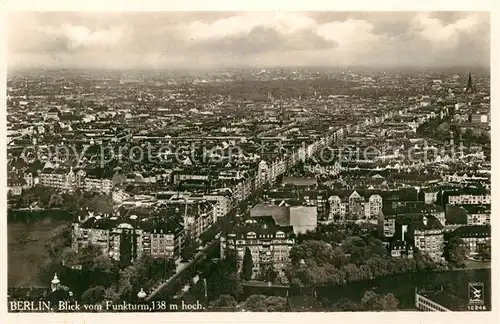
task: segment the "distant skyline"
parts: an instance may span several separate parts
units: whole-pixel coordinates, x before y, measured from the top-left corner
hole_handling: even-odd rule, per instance
[[[324,66],[340,67],[357,66],[389,67],[394,66],[479,66],[488,67],[490,60],[490,17],[488,12],[235,12],[142,12],[138,13],[54,12],[25,12],[8,15],[8,68],[78,68],[147,69],[206,68],[257,67]]]

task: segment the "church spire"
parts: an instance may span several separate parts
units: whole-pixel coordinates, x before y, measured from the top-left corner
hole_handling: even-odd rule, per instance
[[[467,93],[475,91],[474,90],[474,86],[472,80],[471,71],[469,68],[468,80],[466,88],[466,91]]]
[[[282,125],[288,120],[288,117],[286,109],[283,105],[283,96],[280,97],[279,106],[279,120]]]

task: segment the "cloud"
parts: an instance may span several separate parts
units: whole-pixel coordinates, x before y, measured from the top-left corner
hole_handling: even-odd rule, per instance
[[[28,66],[123,67],[212,67],[244,64],[249,65],[358,65],[371,64],[375,65],[414,64],[419,65],[489,63],[489,14],[473,12],[447,12],[429,13],[397,12],[181,12],[97,13],[32,12],[17,14],[9,18],[9,66]],[[469,58],[463,52],[475,54]]]
[[[333,22],[322,25],[317,29],[317,34],[326,40],[338,43],[340,48],[344,49],[348,52],[358,49],[361,47],[369,47],[372,43],[381,39],[381,36],[373,33],[373,25],[365,20],[349,19],[342,22]]]
[[[418,35],[432,43],[436,46],[447,47],[447,48],[454,47],[458,44],[461,33],[470,34],[475,32],[481,22],[478,15],[471,15],[467,17],[458,19],[453,23],[446,24],[438,18],[433,17],[428,13],[423,13],[421,14],[417,14],[413,20],[413,24],[417,34]]]
[[[123,37],[124,32],[122,27],[115,27],[105,30],[101,30],[93,31],[89,30],[86,26],[65,24],[62,29],[63,34],[68,40],[69,45],[73,49],[84,47],[95,46],[114,46],[118,44]]]
[[[48,23],[40,23],[36,17],[31,19],[26,19],[24,24],[20,24],[16,21],[9,26],[9,47],[11,51],[19,53],[26,53],[41,52],[54,53],[70,51],[87,50],[97,50],[103,47],[111,47],[119,45],[123,39],[125,34],[125,30],[123,26],[114,26],[107,28],[100,28],[92,30],[88,27],[84,25],[76,25],[70,22],[66,22],[59,25],[55,25]]]
[[[226,18],[219,19],[208,23],[198,20],[192,22],[185,26],[179,26],[179,29],[183,30],[186,38],[203,40],[212,39],[221,39],[221,38],[248,34],[257,28],[271,29],[285,35],[289,35],[302,30],[312,28],[317,24],[312,18],[303,15],[292,13],[268,13],[270,12],[258,13],[251,12],[231,16]]]
[[[336,42],[328,41],[317,35],[314,31],[306,29],[287,34],[281,33],[276,29],[271,27],[258,26],[246,33],[238,33],[231,36],[220,38],[221,37],[206,39],[199,42],[193,42],[191,50],[203,52],[205,51],[231,54],[232,56],[247,57],[253,54],[259,54],[272,52],[303,51],[309,51],[312,49],[319,50],[329,48],[333,48],[337,46]],[[277,55],[276,60],[280,60]]]

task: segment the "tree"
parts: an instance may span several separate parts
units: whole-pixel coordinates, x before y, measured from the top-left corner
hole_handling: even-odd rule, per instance
[[[51,207],[57,207],[62,206],[64,202],[62,196],[58,194],[53,194],[51,195],[50,196],[48,206]]]
[[[176,266],[174,260],[170,259],[162,258],[155,258],[154,260],[154,264],[153,277],[158,278],[167,279],[171,277],[175,272],[176,270]]]
[[[245,311],[264,312],[266,311],[266,307],[265,302],[266,296],[262,295],[252,295],[247,298],[243,304],[242,302],[241,308],[245,310]]]
[[[399,302],[395,296],[391,293],[388,293],[382,297],[381,306],[382,304],[382,309],[383,311],[392,310],[397,310],[398,308]]]
[[[346,298],[342,298],[335,302],[332,306],[332,311],[347,311],[351,312],[360,310],[360,305]]]
[[[71,245],[71,229],[70,225],[62,225],[57,227],[54,231],[52,236],[52,240],[48,244],[49,252],[52,258],[57,259],[59,258],[60,254],[63,250]]]
[[[236,272],[238,268],[237,256],[236,251],[232,249],[228,249],[226,252],[226,253],[223,260],[224,266],[231,272]]]
[[[203,274],[203,277],[207,278],[207,290],[209,295],[209,299],[213,300],[222,295],[231,295],[236,298],[242,293],[242,289],[240,281],[238,277],[237,270],[236,254],[232,250],[228,250],[225,257],[222,259],[211,263]]]
[[[469,251],[465,243],[462,239],[457,237],[453,237],[445,244],[444,255],[445,259],[449,262],[449,264],[455,267],[464,267],[467,256]]]
[[[334,253],[331,245],[321,241],[309,240],[293,247],[290,251],[290,258],[292,263],[296,264],[302,259],[311,261],[318,264],[322,264],[327,263],[331,261]]]
[[[86,198],[85,196],[81,195],[79,195],[75,202],[75,206],[76,210],[83,210],[81,209],[89,208],[91,205],[91,201]]]
[[[53,190],[49,188],[41,186],[42,185],[36,185],[33,189],[34,196],[35,196],[39,203],[42,207],[49,206],[50,199],[52,194],[53,194]]]
[[[194,302],[196,302],[196,300],[203,301],[201,300],[206,300],[206,296],[208,296],[206,289],[207,288],[205,284],[205,279],[198,278],[200,279],[195,283],[193,279],[192,287],[190,290],[190,292],[193,296],[195,298]]]
[[[99,257],[103,255],[100,247],[95,245],[90,244],[81,249],[79,253],[77,258],[77,262],[81,265],[83,269],[90,270],[94,268],[95,264],[95,260]]]
[[[491,260],[491,244],[489,241],[488,243],[480,244],[479,243],[477,247],[478,251],[478,257],[483,260]]]
[[[295,277],[291,279],[290,286],[290,294],[293,295],[302,295],[302,292],[303,284],[299,278]]]
[[[272,283],[276,282],[277,278],[278,278],[278,274],[274,268],[275,267],[271,264],[267,264],[262,267],[261,272],[259,276],[259,280],[268,282],[272,282]]]
[[[84,304],[96,304],[101,302],[105,299],[106,290],[104,287],[100,286],[95,286],[97,287],[92,287],[88,289],[82,294],[81,299]]]
[[[233,296],[229,295],[221,295],[219,298],[209,304],[213,307],[228,308],[232,307],[233,308],[237,306],[237,303]]]
[[[200,239],[203,243],[204,244],[213,240],[217,234],[218,232],[217,227],[216,225],[212,225],[211,227],[206,230],[200,235]]]
[[[75,264],[75,260],[76,262],[78,258],[76,251],[69,247],[68,247],[64,249],[63,249],[59,257],[63,265],[74,264]]]
[[[125,230],[120,234],[120,244],[119,248],[120,254],[120,268],[124,268],[130,265],[133,260],[133,244],[132,235],[136,235],[133,233],[129,233],[129,231]]]
[[[464,137],[465,141],[469,142],[473,142],[474,141],[474,137],[475,137],[473,132],[472,129],[468,128],[467,128],[464,133]]]
[[[249,247],[246,247],[244,256],[243,260],[241,276],[243,280],[249,280],[252,278],[253,270],[253,261],[251,253]]]
[[[92,271],[92,277],[95,282],[103,285],[108,287],[112,283],[116,283],[119,278],[119,269],[118,265],[116,261],[108,257],[107,255],[102,254],[94,258],[93,262],[90,266],[90,271]]]
[[[286,308],[286,302],[287,302],[286,298],[278,296],[270,296],[265,299],[266,311],[269,312],[284,312]]]
[[[281,312],[285,310],[286,306],[286,298],[275,296],[270,296],[268,297],[264,295],[252,295],[247,298],[243,304],[242,302],[241,308],[247,311],[260,312]]]
[[[397,310],[399,302],[398,301],[393,294],[390,293],[385,295],[380,295],[372,291],[366,291],[364,295],[361,300],[361,304],[364,310],[369,311],[382,311]]]
[[[341,245],[342,251],[346,254],[350,255],[350,258],[353,263],[357,264],[362,261],[367,259],[372,252],[367,249],[366,242],[364,242],[362,238],[356,236],[352,236],[344,240]]]
[[[92,211],[99,214],[109,214],[113,213],[113,203],[111,195],[95,195],[90,202],[90,207],[91,211]]]
[[[182,251],[181,252],[181,256],[184,262],[186,262],[195,254],[197,249],[199,245],[194,239],[191,235],[187,235],[185,240],[184,243],[184,247]]]
[[[416,271],[426,271],[435,269],[437,266],[433,259],[426,253],[421,251],[415,248],[414,253],[414,258],[416,267]]]

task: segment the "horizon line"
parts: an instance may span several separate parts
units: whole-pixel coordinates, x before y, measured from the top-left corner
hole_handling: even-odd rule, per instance
[[[245,65],[241,65],[213,67],[190,67],[186,66],[172,67],[119,67],[64,67],[45,67],[41,66],[35,67],[7,67],[6,71],[19,70],[35,70],[58,71],[64,70],[85,71],[99,70],[110,71],[132,71],[136,70],[155,71],[196,70],[221,70],[256,69],[264,70],[271,69],[335,69],[344,70],[361,68],[378,70],[385,69],[465,69],[469,70],[478,69],[491,69],[491,64],[462,64],[440,65],[413,65],[409,64],[395,65],[383,65],[377,66],[371,65],[358,64],[354,65],[289,65],[283,66],[277,65],[273,66],[265,65],[259,66]]]

